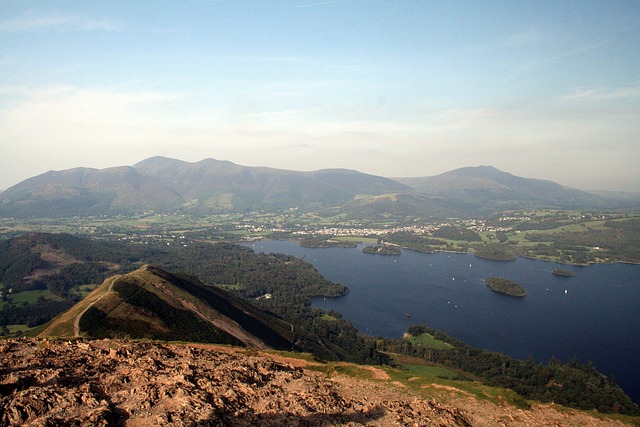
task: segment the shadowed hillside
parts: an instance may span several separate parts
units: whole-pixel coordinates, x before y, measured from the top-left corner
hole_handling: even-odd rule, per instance
[[[247,346],[255,348],[266,348],[293,349],[292,330],[290,325],[251,306],[239,299],[218,288],[205,285],[193,277],[177,276],[156,267],[146,265],[135,271],[124,275],[111,277],[82,301],[52,321],[39,336],[85,337],[98,338],[124,336],[155,339],[221,343]]]

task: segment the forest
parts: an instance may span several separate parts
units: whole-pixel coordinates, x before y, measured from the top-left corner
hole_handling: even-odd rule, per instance
[[[547,364],[535,363],[532,358],[524,361],[502,354],[474,348],[442,332],[423,325],[415,325],[408,328],[407,333],[412,336],[418,336],[424,333],[428,333],[438,340],[451,344],[454,348],[447,350],[420,347],[405,339],[376,339],[377,349],[384,352],[408,355],[424,358],[433,364],[439,364],[460,370],[481,379],[487,384],[511,389],[526,398],[543,402],[554,402],[565,406],[582,409],[595,409],[603,413],[621,413],[631,415],[640,415],[640,409],[617,385],[614,379],[598,372],[590,362],[582,363],[575,358],[565,365],[553,357]]]

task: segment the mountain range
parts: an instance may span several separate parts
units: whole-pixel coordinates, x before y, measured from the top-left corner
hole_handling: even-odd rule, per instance
[[[347,214],[356,218],[374,215],[410,215],[435,218],[493,212],[498,210],[529,207],[568,208],[595,208],[607,205],[609,199],[549,181],[518,177],[489,166],[461,168],[432,177],[404,178],[392,179],[344,169],[328,169],[306,172],[260,167],[247,167],[224,161],[208,159],[193,163],[162,157],[152,157],[134,165],[102,169],[80,168],[48,172],[21,182],[0,194],[0,216],[24,218],[110,215],[143,212],[189,212],[199,214],[256,211],[275,212],[294,208],[304,212],[317,212],[323,215]]]

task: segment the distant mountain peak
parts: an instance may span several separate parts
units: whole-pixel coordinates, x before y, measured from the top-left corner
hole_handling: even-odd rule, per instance
[[[495,172],[506,173],[493,166],[489,165],[477,165],[479,166],[474,166],[464,167],[453,170],[453,171],[458,170],[472,170],[486,172]]]
[[[492,166],[481,165],[456,169],[432,177],[398,179],[399,181],[410,185],[417,191],[422,194],[444,198],[458,204],[463,204],[473,210],[486,212],[498,209],[508,209],[534,207],[575,208],[590,206],[597,206],[603,202],[599,197],[546,180],[520,177],[500,170]]]

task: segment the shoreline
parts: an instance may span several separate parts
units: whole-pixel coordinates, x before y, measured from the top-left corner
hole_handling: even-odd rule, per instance
[[[524,255],[517,255],[515,259],[511,260],[497,260],[489,258],[480,257],[476,257],[485,260],[499,262],[512,262],[520,258],[546,262],[564,265],[580,267],[587,267],[591,265],[604,265],[619,264],[640,265],[640,261],[617,260],[607,261],[590,261],[586,263],[575,263],[559,261]],[[385,243],[386,244],[393,245],[399,247],[403,250],[408,250],[421,253],[432,254],[438,253],[459,254],[474,254],[475,250],[461,251],[437,249],[428,251],[421,250],[393,243]],[[289,238],[281,239],[275,238],[259,237],[246,242],[247,243],[263,240],[274,240],[295,242],[299,244],[299,240],[295,238]],[[310,249],[329,249],[333,247],[315,247]],[[349,249],[357,249],[357,246],[354,248],[346,248]],[[358,245],[363,244],[365,242],[360,242]],[[300,247],[308,248],[305,245]],[[358,239],[354,239],[356,242]]]

